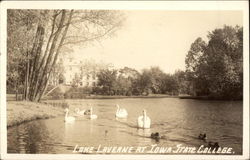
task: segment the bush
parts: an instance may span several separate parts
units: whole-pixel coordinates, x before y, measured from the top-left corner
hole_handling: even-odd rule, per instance
[[[126,96],[132,96],[132,91],[128,91],[126,94]]]
[[[64,96],[65,99],[79,99],[86,98],[87,94],[82,93],[78,92],[67,92],[69,93],[65,93]]]
[[[67,99],[79,99],[86,98],[86,96],[91,94],[93,92],[92,89],[93,88],[87,87],[73,87],[71,88],[64,94],[64,98]]]

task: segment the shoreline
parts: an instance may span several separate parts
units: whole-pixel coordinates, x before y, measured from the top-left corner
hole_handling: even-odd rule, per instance
[[[50,100],[69,100],[67,99],[71,100],[82,99],[82,100],[87,99],[121,99],[138,98],[179,98],[179,96],[174,96],[170,95],[156,94],[158,95],[151,94],[153,95],[143,96],[129,96],[113,95],[114,96],[110,95],[87,95],[82,98],[69,98],[63,99],[65,98],[52,99],[54,98],[47,96],[49,97],[45,97],[41,100],[43,101]]]
[[[119,99],[134,98],[178,98],[178,96],[164,95],[156,95],[140,96],[109,96],[97,95],[93,95],[91,96],[87,96],[83,99]]]
[[[48,97],[44,97],[46,98],[42,99],[43,101],[50,100],[70,100],[83,99],[81,100],[88,99],[121,99],[138,98],[146,98],[144,99],[151,98],[172,98],[185,99],[202,100],[220,101],[242,101],[242,99],[236,99],[238,98],[232,99],[218,98],[206,96],[199,96],[181,95],[172,95],[156,94],[157,95],[151,94],[153,95],[143,96],[122,96],[116,95],[112,96],[108,95],[87,95],[83,98],[69,98],[65,99],[63,98],[59,99],[55,99]]]
[[[34,102],[22,101],[7,101],[7,128],[19,125],[25,122],[28,122],[34,120],[43,119],[54,118],[58,116],[64,115],[63,108],[57,107],[47,104]]]
[[[189,99],[200,100],[204,100],[219,101],[243,101],[243,99],[238,98],[232,99],[228,99],[215,97],[203,96],[178,96],[180,100],[181,99]]]

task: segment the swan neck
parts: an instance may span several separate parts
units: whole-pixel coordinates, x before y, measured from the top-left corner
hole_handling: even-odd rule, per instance
[[[68,111],[67,110],[65,116],[67,119],[68,115]]]
[[[146,111],[144,111],[143,116],[143,125],[145,126],[143,126],[145,129],[146,122],[147,120]]]
[[[117,104],[117,109],[116,113],[119,113],[120,109],[118,105]]]

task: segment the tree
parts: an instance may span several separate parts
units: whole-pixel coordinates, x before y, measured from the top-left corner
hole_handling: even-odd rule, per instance
[[[230,99],[237,99],[242,98],[243,78],[242,62],[243,50],[243,28],[238,26],[234,27],[228,26],[224,26],[224,28],[216,29],[208,34],[208,45],[199,38],[191,45],[191,48],[186,57],[186,70],[188,77],[193,83],[195,91],[198,95],[206,95],[217,98]]]
[[[202,66],[206,65],[206,61],[204,57],[204,53],[207,47],[207,46],[206,42],[202,40],[203,39],[199,37],[192,43],[187,55],[185,59],[186,68],[187,78],[190,82],[190,83],[193,87],[193,94],[198,95],[208,94],[207,93],[208,91],[206,83],[208,85],[206,77],[204,74],[205,70],[201,70],[205,68]]]
[[[140,96],[142,94],[149,94],[150,91],[151,93],[152,82],[152,78],[149,70],[148,69],[144,69],[139,77],[136,82],[136,87],[137,85]]]
[[[173,78],[177,81],[178,87],[178,93],[181,94],[191,94],[192,90],[191,88],[191,84],[187,77],[188,77],[187,72],[181,70],[177,70],[174,74],[173,76],[176,78]]]
[[[103,38],[106,38],[111,35],[121,26],[122,17],[119,11],[95,10],[8,10],[8,57],[10,57],[10,61],[8,63],[8,71],[21,69],[22,71],[17,73],[23,73],[25,78],[21,80],[24,85],[24,96],[26,100],[39,101],[43,95],[48,85],[48,81],[57,62],[58,57],[68,45],[73,46],[77,44],[86,45],[94,41],[99,41]],[[12,69],[10,64],[14,62],[16,67]],[[7,75],[10,83],[13,76]],[[21,38],[15,38],[20,36],[24,37],[24,43]],[[15,61],[15,56],[20,54]],[[22,35],[22,33],[27,33],[26,35]],[[21,68],[17,67],[21,65]]]
[[[112,95],[116,93],[114,93],[117,89],[117,70],[115,70],[103,69],[105,70],[101,70],[97,75],[98,79],[98,86],[101,86],[102,88],[103,94]]]
[[[242,82],[243,76],[242,64],[243,50],[243,31],[242,33],[243,28],[237,26],[235,27],[225,26],[221,29],[216,29],[208,35],[209,39],[209,43],[204,56],[206,57],[207,64],[205,69],[208,74],[209,88],[210,95],[217,97],[235,99],[233,98],[239,99],[238,98],[242,97],[243,88],[243,80]]]
[[[207,45],[205,41],[201,40],[203,39],[199,37],[191,45],[190,50],[189,50],[187,55],[185,59],[186,69],[186,71],[194,74],[193,76],[197,77],[199,75],[195,75],[197,74],[197,70],[199,66],[202,62],[202,58],[201,58],[203,55]]]
[[[125,67],[119,70],[119,75],[117,79],[118,90],[119,90],[118,92],[123,95],[131,95],[133,94],[133,90],[137,89],[136,88],[136,86],[134,85],[139,76],[139,72],[134,69],[127,67]]]
[[[34,26],[39,20],[37,16],[41,13],[36,12],[33,10],[8,10],[7,13],[7,48],[7,83],[7,92],[9,92],[9,88],[18,88],[23,89],[25,76],[26,72],[27,63],[29,60],[28,54],[29,50],[32,46],[32,45],[36,31]],[[44,15],[39,16],[40,20],[45,20],[46,18]],[[42,12],[46,14],[46,11]]]

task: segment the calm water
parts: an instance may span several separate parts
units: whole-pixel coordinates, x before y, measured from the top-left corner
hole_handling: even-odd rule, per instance
[[[171,98],[163,98],[143,99],[138,98],[134,99],[116,99],[94,100],[67,100],[70,106],[71,114],[77,106],[86,109],[88,103],[92,104],[94,114],[98,114],[98,119],[94,120],[90,120],[86,118],[79,118],[72,124],[65,124],[63,116],[52,119],[42,120],[38,120],[22,124],[8,129],[8,153],[72,153],[76,145],[83,146],[92,146],[96,148],[101,144],[103,146],[147,146],[154,144],[165,147],[175,147],[178,143],[187,146],[193,146],[197,147],[206,143],[197,138],[200,132],[206,133],[209,141],[218,141],[220,146],[232,147],[236,154],[242,154],[242,103],[237,101],[232,102],[218,101],[206,101]],[[145,130],[137,129],[137,117],[141,115],[143,109],[146,109],[148,115],[151,119],[151,129]],[[129,114],[127,119],[123,120],[116,120],[115,115],[116,109],[115,104],[119,104],[121,107],[126,108]],[[158,132],[166,137],[157,142],[154,139],[148,138],[152,132]]]

